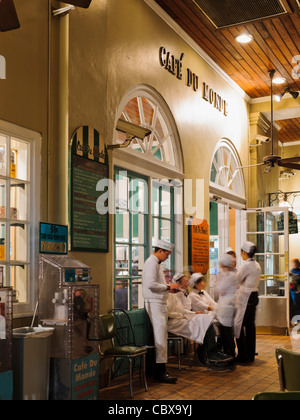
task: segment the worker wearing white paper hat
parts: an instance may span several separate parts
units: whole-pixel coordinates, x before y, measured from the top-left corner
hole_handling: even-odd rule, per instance
[[[240,268],[237,273],[237,279],[240,286],[237,296],[236,311],[234,326],[235,337],[237,338],[237,344],[239,353],[237,359],[241,362],[253,362],[255,358],[256,348],[256,328],[255,323],[256,313],[256,309],[259,302],[258,292],[261,279],[261,267],[254,259],[257,249],[254,243],[247,241],[242,246],[241,254],[242,258],[245,262]]]
[[[153,328],[156,351],[156,356],[155,375],[157,380],[164,383],[174,384],[177,380],[166,373],[166,364],[168,360],[168,320],[167,301],[170,290],[177,289],[181,289],[178,283],[167,284],[161,264],[167,260],[174,249],[174,245],[164,240],[158,240],[155,244],[155,251],[145,263],[143,271],[143,291],[145,302],[145,308],[151,320]]]
[[[190,278],[190,286],[193,290],[191,291],[190,296],[193,311],[207,311],[212,312],[217,310],[218,305],[205,290],[205,281],[204,276],[200,273],[194,273]]]

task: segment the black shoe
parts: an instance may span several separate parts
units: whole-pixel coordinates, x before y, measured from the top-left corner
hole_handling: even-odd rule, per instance
[[[226,354],[219,352],[214,353],[214,354],[209,356],[209,362],[213,364],[228,363],[234,360],[234,357],[226,355]]]
[[[159,376],[157,376],[156,380],[159,382],[169,384],[176,384],[177,382],[177,378],[171,377],[166,371],[165,373]]]
[[[234,370],[236,366],[228,363],[219,364],[209,363],[207,367],[208,370],[210,371],[222,373],[230,372]]]

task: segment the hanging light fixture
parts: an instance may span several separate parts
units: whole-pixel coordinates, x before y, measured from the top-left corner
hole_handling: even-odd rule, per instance
[[[279,207],[284,208],[288,208],[292,209],[293,207],[289,201],[288,200],[288,194],[284,193],[283,198],[283,202],[282,200],[280,204],[279,203]]]
[[[299,96],[299,92],[297,92],[293,91],[290,87],[287,87],[284,91],[284,92],[278,95],[276,95],[275,100],[278,102],[280,102],[286,94],[290,94],[295,100],[297,100]]]

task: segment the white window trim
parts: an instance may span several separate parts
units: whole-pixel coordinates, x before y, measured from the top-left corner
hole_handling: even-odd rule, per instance
[[[142,97],[149,100],[157,106],[164,120],[167,121],[170,127],[171,139],[173,148],[175,164],[174,166],[166,164],[165,162],[161,162],[148,154],[144,157],[142,153],[134,151],[130,148],[122,149],[122,153],[133,156],[157,166],[171,171],[178,174],[179,176],[183,174],[183,164],[182,151],[177,127],[171,112],[166,103],[159,93],[154,89],[146,85],[139,85],[128,91],[121,101],[116,114],[115,127],[120,116],[129,102],[136,97]],[[114,129],[113,139],[113,143],[116,143],[116,132]]]
[[[28,282],[28,302],[14,304],[14,318],[18,318],[32,315],[38,294],[38,278],[39,272],[38,268],[39,246],[39,233],[40,211],[40,193],[41,171],[41,142],[42,138],[40,133],[27,129],[5,121],[0,120],[0,133],[9,137],[14,137],[30,144],[30,169],[30,187],[28,208],[30,208],[31,221],[30,228],[28,232],[28,242],[29,248],[27,258],[29,263]]]
[[[227,139],[223,138],[218,143],[213,153],[210,169],[209,179],[210,181],[210,192],[214,194],[220,195],[220,197],[228,200],[232,203],[237,203],[238,207],[242,204],[246,204],[245,185],[245,181],[243,171],[242,169],[238,169],[239,173],[237,174],[240,179],[239,186],[240,190],[238,193],[211,181],[211,174],[214,162],[215,156],[218,150],[223,147],[227,148],[230,152],[238,168],[242,168],[242,164],[239,155],[231,141]]]

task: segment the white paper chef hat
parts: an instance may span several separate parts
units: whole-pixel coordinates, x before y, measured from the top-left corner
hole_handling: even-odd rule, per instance
[[[221,266],[230,268],[234,268],[236,264],[236,259],[232,256],[228,254],[226,254],[220,259],[219,263]]]
[[[171,252],[173,252],[174,248],[174,245],[169,242],[168,242],[164,240],[157,240],[154,245],[155,248],[157,248],[165,250]]]
[[[242,245],[242,250],[246,252],[248,254],[250,253],[252,249],[256,247],[256,245],[254,243],[247,241]]]
[[[225,250],[225,254],[229,254],[230,252],[234,252],[234,250],[230,247],[229,247]]]
[[[179,282],[181,278],[185,277],[185,274],[181,273],[176,273],[178,274],[175,274],[172,280],[173,283],[175,283]]]
[[[190,278],[189,286],[192,288],[194,288],[196,282],[202,278],[205,277],[200,273],[194,273]]]

